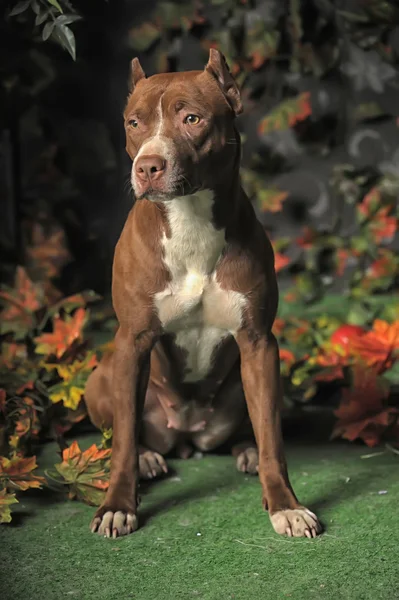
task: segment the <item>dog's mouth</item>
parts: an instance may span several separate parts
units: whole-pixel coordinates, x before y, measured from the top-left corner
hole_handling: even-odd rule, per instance
[[[182,182],[177,184],[171,189],[167,191],[157,189],[151,186],[144,190],[139,194],[136,195],[137,200],[147,199],[153,202],[170,202],[175,198],[194,194],[200,190],[200,186],[193,186],[185,182]]]

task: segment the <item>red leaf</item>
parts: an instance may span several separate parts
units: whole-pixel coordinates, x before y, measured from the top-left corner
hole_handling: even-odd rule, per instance
[[[389,389],[379,378],[375,370],[358,367],[354,368],[354,380],[352,389],[344,390],[341,404],[334,414],[339,418],[331,437],[342,437],[351,441],[360,438],[369,446],[375,446],[380,442],[383,434],[398,413],[398,409],[391,407],[387,407],[384,403],[388,395]]]

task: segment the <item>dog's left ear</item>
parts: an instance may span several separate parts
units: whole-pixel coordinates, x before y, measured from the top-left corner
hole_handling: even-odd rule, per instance
[[[231,74],[225,58],[222,53],[215,49],[211,48],[208,62],[205,68],[217,81],[221,90],[229,103],[236,116],[242,113],[243,107],[241,100],[240,92],[236,83],[232,75]]]

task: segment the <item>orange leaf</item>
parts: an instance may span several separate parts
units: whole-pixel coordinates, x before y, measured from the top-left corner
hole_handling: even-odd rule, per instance
[[[290,259],[286,256],[278,252],[274,252],[275,265],[275,269],[276,273],[277,273],[284,268],[290,263]]]
[[[74,341],[81,339],[82,331],[86,318],[86,311],[82,308],[78,308],[72,318],[67,316],[64,320],[57,316],[54,319],[54,329],[53,333],[46,333],[34,339],[37,344],[36,353],[48,355],[55,354],[59,358],[63,355],[68,348],[72,345]]]
[[[24,458],[18,455],[14,455],[10,459],[5,457],[0,457],[0,478],[7,489],[9,487],[21,490],[26,490],[30,488],[40,488],[45,481],[43,477],[33,474],[32,471],[37,468],[36,460],[35,456]]]
[[[399,320],[390,324],[382,320],[375,320],[371,331],[365,333],[359,338],[353,338],[351,345],[351,349],[354,355],[358,357],[371,367],[375,367],[381,372],[391,367],[397,357],[396,352],[399,348]]]
[[[84,451],[80,449],[78,444],[75,440],[69,448],[65,449],[62,454],[63,461],[55,466],[57,473],[63,478],[63,482],[69,486],[69,497],[72,499],[76,497],[90,504],[97,504],[101,501],[103,492],[109,487],[109,460],[111,453],[111,449],[105,449],[99,448],[94,444]]]

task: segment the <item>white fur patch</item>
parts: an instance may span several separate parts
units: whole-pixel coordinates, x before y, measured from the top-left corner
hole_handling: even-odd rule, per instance
[[[160,320],[165,330],[176,334],[176,344],[187,352],[187,370],[186,381],[198,381],[207,375],[212,365],[212,356],[217,345],[228,335],[235,334],[241,325],[245,297],[237,292],[222,290],[216,278],[216,268],[225,244],[225,230],[217,230],[212,223],[213,193],[207,189],[193,195],[176,198],[166,204],[167,213],[171,234],[169,239],[165,234],[162,241],[164,253],[164,262],[170,273],[171,279],[166,288],[155,296],[155,302]]]

